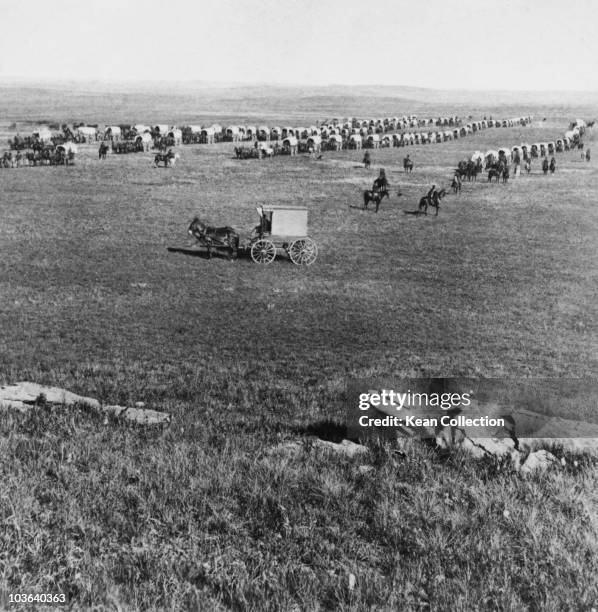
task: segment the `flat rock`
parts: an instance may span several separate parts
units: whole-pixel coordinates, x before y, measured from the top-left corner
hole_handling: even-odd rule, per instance
[[[318,445],[319,447],[333,452],[339,454],[343,454],[352,457],[356,455],[367,453],[368,449],[367,447],[348,440],[344,440],[339,444],[328,441],[318,439]]]
[[[47,403],[54,405],[63,405],[70,406],[79,404],[85,405],[94,410],[110,414],[123,419],[145,425],[169,423],[171,419],[171,414],[143,408],[144,402],[137,402],[135,407],[111,406],[104,406],[96,399],[79,395],[58,387],[51,387],[27,381],[24,381],[0,387],[0,409],[15,409],[25,413],[31,409],[43,394]]]
[[[99,409],[101,405],[99,401],[93,398],[81,396],[61,388],[42,385],[36,383],[25,381],[14,383],[14,385],[0,386],[0,403],[18,401],[24,404],[33,404],[43,394],[47,402],[51,404],[57,404],[70,406],[76,404],[83,404],[95,409]]]
[[[145,409],[119,406],[113,405],[115,406],[104,406],[103,410],[125,420],[140,424],[147,425],[170,423],[171,419],[171,415],[167,413],[162,412],[149,409]]]
[[[558,462],[557,458],[549,452],[545,450],[540,450],[529,454],[525,461],[521,467],[521,473],[528,474],[535,471],[546,471],[551,465],[559,463]]]
[[[353,442],[349,440],[343,440],[340,444],[316,438],[310,440],[311,448],[328,451],[337,454],[341,454],[350,457],[369,452],[367,447]],[[293,456],[300,454],[306,446],[305,442],[300,440],[281,443],[269,450],[272,453],[280,453]]]
[[[567,438],[558,438],[518,438],[519,449],[526,451],[534,451],[543,447],[547,447],[557,446],[565,451],[573,453],[583,453],[588,454],[594,457],[598,457],[598,438],[575,437]]]

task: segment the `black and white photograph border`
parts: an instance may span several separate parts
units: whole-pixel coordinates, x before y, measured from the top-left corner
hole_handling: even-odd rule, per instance
[[[598,168],[594,157],[598,112],[597,39],[598,4],[592,0],[508,0],[493,6],[470,0],[381,0],[373,4],[350,0],[78,0],[0,2],[0,577],[1,610],[42,610],[445,611],[598,611],[598,312]]]

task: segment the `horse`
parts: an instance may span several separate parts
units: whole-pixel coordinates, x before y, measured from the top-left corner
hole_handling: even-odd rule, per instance
[[[414,164],[412,160],[406,157],[405,159],[404,157],[403,163],[404,171],[407,173],[412,173],[413,168]]]
[[[201,221],[198,217],[194,217],[189,226],[188,233],[195,238],[202,245],[207,247],[208,258],[212,259],[212,249],[219,247],[228,247],[230,250],[230,259],[236,259],[240,240],[239,236],[233,228],[228,226],[220,227],[209,226]]]
[[[554,157],[553,157],[550,162],[550,166],[549,167],[551,174],[554,174],[556,169],[556,162]]]
[[[455,194],[459,193],[461,192],[462,184],[459,176],[456,172],[455,175],[452,180],[451,185],[452,188]]]
[[[377,191],[369,190],[365,190],[363,193],[363,198],[364,204],[363,209],[366,210],[368,209],[368,205],[371,201],[376,205],[375,212],[378,213],[380,203],[385,196],[389,198],[388,190]]]
[[[498,183],[503,171],[500,170],[496,167],[491,167],[488,172],[488,182],[491,182],[493,178],[496,178],[496,182]]]
[[[418,212],[422,212],[427,215],[427,210],[429,206],[436,207],[436,212],[435,216],[438,216],[440,202],[447,192],[443,187],[440,191],[435,192],[431,199],[427,196],[421,197],[418,208]]]
[[[179,153],[173,153],[171,150],[167,153],[158,153],[155,155],[154,162],[157,167],[159,167],[160,163],[163,162],[165,167],[174,167],[176,162],[180,157]]]
[[[369,151],[366,151],[365,155],[364,153],[363,163],[365,168],[368,169],[370,168],[371,164],[371,160],[370,156]]]
[[[483,168],[481,160],[476,161],[470,160],[467,165],[467,177],[468,181],[472,181],[477,182],[477,175],[481,172]]]
[[[104,159],[105,160],[106,159],[106,155],[108,151],[108,147],[103,141],[100,145],[98,153],[99,157],[100,160]]]
[[[458,174],[460,178],[467,176],[468,162],[465,160],[459,162],[457,167],[455,171],[456,174]]]

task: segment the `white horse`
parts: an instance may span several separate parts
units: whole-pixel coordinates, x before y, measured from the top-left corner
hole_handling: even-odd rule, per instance
[[[168,162],[168,167],[174,167],[176,163],[176,161],[180,159],[180,155],[177,151],[174,155],[174,156],[169,157]]]

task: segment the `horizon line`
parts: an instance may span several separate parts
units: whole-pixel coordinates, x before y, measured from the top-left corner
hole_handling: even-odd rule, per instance
[[[193,79],[111,78],[92,78],[62,77],[58,78],[41,77],[3,76],[0,79],[0,86],[14,84],[29,86],[34,85],[58,85],[67,83],[81,85],[92,84],[119,85],[170,85],[177,84],[189,86],[200,86],[218,88],[247,88],[251,87],[278,88],[309,88],[313,89],[337,87],[348,88],[373,87],[385,89],[399,89],[432,91],[458,93],[524,93],[563,93],[598,94],[598,89],[552,89],[548,88],[536,89],[475,88],[433,87],[417,85],[398,84],[362,83],[327,83],[309,84],[297,82],[218,81]]]

